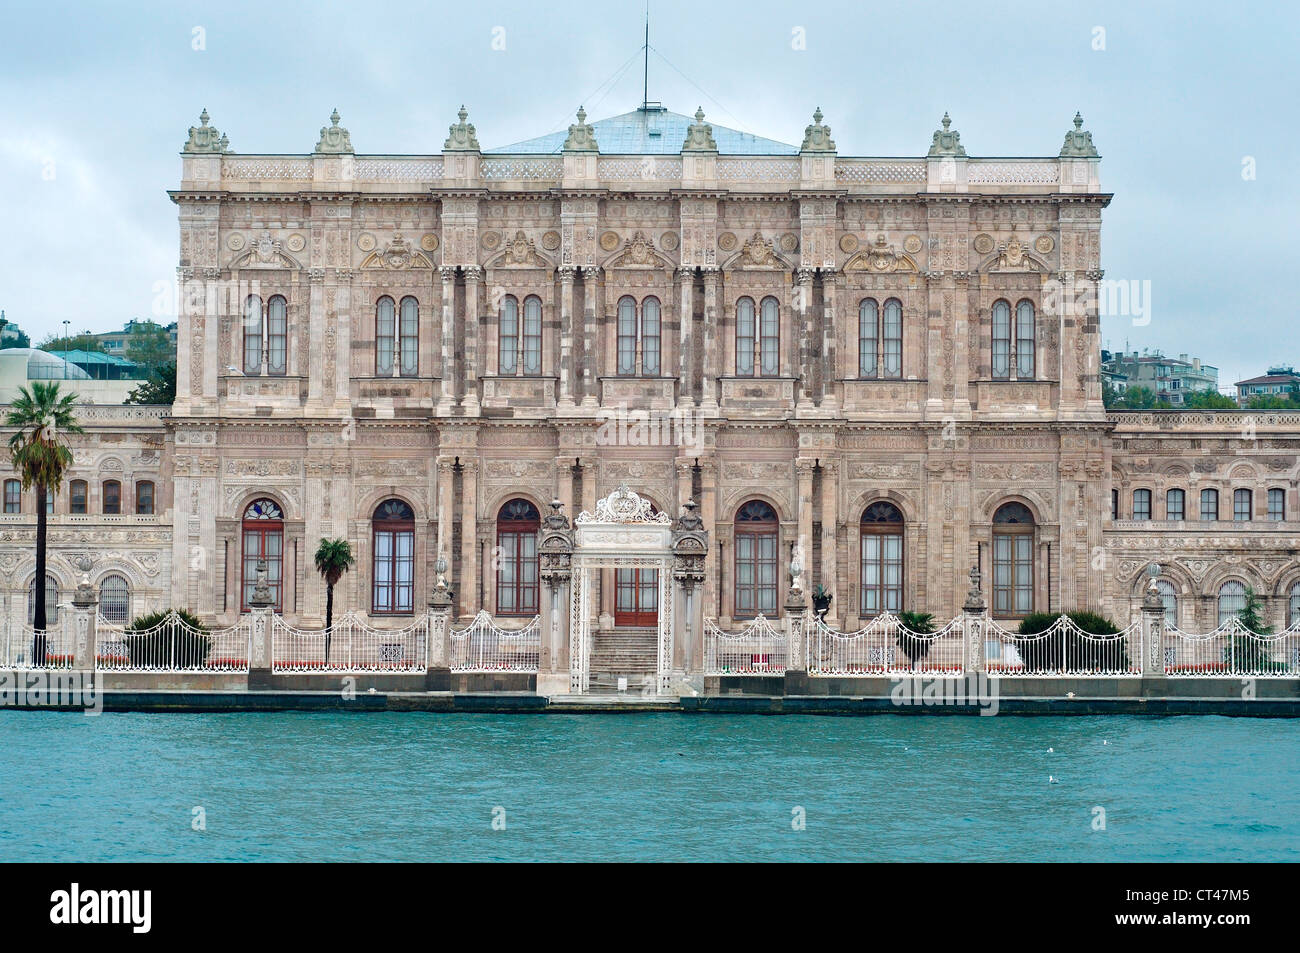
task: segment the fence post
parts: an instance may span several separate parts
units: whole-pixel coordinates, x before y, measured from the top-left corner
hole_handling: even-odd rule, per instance
[[[96,630],[97,600],[96,592],[89,582],[88,576],[84,575],[75,590],[72,598],[74,635],[72,648],[74,669],[91,671],[95,669],[97,649],[97,634]]]
[[[1165,610],[1156,582],[1158,572],[1151,575],[1144,595],[1142,609],[1142,644],[1139,650],[1141,654],[1141,673],[1143,677],[1162,677],[1166,675],[1163,641]]]
[[[810,615],[807,600],[796,572],[786,597],[784,605],[788,655],[784,691],[786,695],[806,695],[810,691],[807,672],[807,643],[810,627]]]
[[[963,607],[964,671],[968,676],[985,672],[987,663],[984,636],[984,623],[986,608],[981,589],[981,575],[977,567],[973,566],[969,574],[969,588]]]
[[[429,630],[426,642],[426,664],[425,687],[428,691],[450,691],[450,666],[451,662],[450,639],[451,630],[450,615],[455,594],[446,584],[444,570],[439,570],[437,581],[428,601]]]
[[[258,560],[256,566],[256,583],[252,594],[249,599],[250,615],[250,626],[249,689],[254,688],[257,681],[266,678],[265,687],[270,687],[269,681],[273,660],[272,635],[272,621],[274,601],[268,584],[265,558]]]

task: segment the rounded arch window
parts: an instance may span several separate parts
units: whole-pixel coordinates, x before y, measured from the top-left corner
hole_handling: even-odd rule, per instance
[[[777,514],[769,504],[761,500],[751,500],[741,505],[736,514],[734,530],[734,617],[739,618],[752,618],[759,614],[773,616],[777,614],[779,563],[778,552],[778,525]]]
[[[498,512],[497,525],[497,546],[496,601],[498,614],[508,616],[529,616],[537,613],[539,604],[538,561],[537,543],[540,526],[540,515],[535,505],[524,498],[515,498],[505,503]]]
[[[115,623],[127,623],[130,618],[130,595],[128,582],[122,574],[114,573],[104,576],[99,585],[100,614],[107,621]]]
[[[396,307],[392,298],[386,295],[379,298],[376,305],[375,352],[376,376],[387,376],[392,374],[395,336],[396,332]]]
[[[1155,585],[1164,608],[1166,627],[1177,627],[1177,592],[1173,583],[1166,579],[1161,578],[1156,580]]]
[[[283,552],[283,511],[277,502],[269,498],[260,498],[249,503],[243,514],[241,529],[242,556],[241,569],[241,611],[248,611],[257,582],[258,561],[265,559],[267,582],[275,611],[282,611]]]
[[[1220,627],[1232,619],[1237,619],[1246,606],[1246,587],[1244,583],[1238,580],[1228,580],[1220,586],[1217,605],[1217,623]]]
[[[413,612],[414,576],[414,549],[415,527],[413,510],[405,501],[394,498],[380,502],[372,516],[372,612],[378,614],[409,614]]]
[[[895,505],[887,501],[878,501],[869,505],[863,512],[860,523],[861,553],[859,606],[862,617],[873,616],[885,611],[896,613],[902,611],[903,586],[904,522],[902,514]]]
[[[47,573],[45,579],[44,595],[45,601],[47,626],[57,622],[59,588],[57,579],[51,574]],[[34,625],[36,581],[34,576],[29,583],[27,594],[27,625]]]
[[[1028,507],[1021,503],[1012,501],[1004,504],[995,513],[993,519],[992,552],[993,566],[993,614],[1005,618],[1018,618],[1030,614],[1034,608],[1034,518]]]

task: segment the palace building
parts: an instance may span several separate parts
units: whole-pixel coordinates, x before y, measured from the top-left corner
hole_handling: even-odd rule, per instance
[[[262,558],[277,611],[295,626],[321,626],[326,593],[311,560],[321,537],[346,537],[359,561],[336,588],[335,606],[396,627],[425,608],[442,557],[462,621],[484,609],[499,620],[532,618],[547,596],[538,539],[553,498],[571,520],[625,484],[667,521],[695,500],[708,542],[698,598],[717,624],[782,613],[794,555],[807,585],[829,591],[831,624],[849,630],[884,609],[958,614],[971,565],[980,567],[993,617],[1093,607],[1126,622],[1140,604],[1146,566],[1156,561],[1170,621],[1190,631],[1210,629],[1254,587],[1276,625],[1300,618],[1300,413],[1167,411],[1109,413],[1102,407],[1098,302],[1104,208],[1098,153],[1077,115],[1060,148],[1042,157],[972,158],[945,115],[923,155],[893,159],[843,156],[818,110],[797,145],[768,140],[649,104],[615,116],[501,148],[483,149],[463,107],[439,154],[359,155],[336,111],[309,155],[237,154],[204,114],[185,142],[174,200],[179,218],[178,398],[172,408],[84,405],[71,478],[52,504],[47,600],[56,608],[86,572],[110,621],[169,606],[191,608],[214,625],[231,625],[247,608]],[[598,645],[657,625],[662,564],[596,570],[586,608]],[[7,617],[20,621],[35,597],[33,495],[6,479],[0,544]]]

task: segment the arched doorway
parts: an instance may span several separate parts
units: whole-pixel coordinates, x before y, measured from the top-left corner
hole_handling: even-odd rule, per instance
[[[636,567],[632,568],[619,568],[615,570],[615,602],[614,625],[620,627],[654,627],[658,621],[659,569]],[[651,504],[649,509],[650,515],[658,515],[658,510]]]
[[[268,587],[271,593],[274,611],[282,612],[283,546],[283,512],[278,503],[268,498],[259,498],[250,503],[244,512],[242,520],[242,550],[241,611],[248,611],[257,581],[258,560],[265,560]]]

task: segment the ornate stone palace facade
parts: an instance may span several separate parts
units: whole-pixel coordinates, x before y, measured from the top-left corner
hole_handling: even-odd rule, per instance
[[[1249,584],[1265,596],[1272,622],[1289,623],[1298,582],[1297,414],[1214,412],[1106,413],[1101,402],[1096,288],[1102,277],[1099,157],[1079,118],[1051,158],[969,158],[946,116],[924,157],[842,158],[819,112],[796,148],[651,107],[531,141],[483,151],[463,109],[439,155],[357,155],[336,114],[311,155],[238,155],[203,115],[184,148],[178,189],[180,290],[178,398],[173,408],[85,407],[70,486],[60,489],[51,518],[51,587],[65,600],[84,571],[101,590],[104,613],[120,616],[172,604],[226,625],[246,606],[258,557],[266,558],[276,605],[294,625],[320,625],[325,595],[311,559],[321,537],[347,537],[359,561],[336,590],[336,607],[366,612],[379,625],[422,610],[444,556],[460,615],[532,616],[545,596],[536,540],[553,497],[571,519],[625,483],[669,517],[695,499],[708,537],[702,605],[720,623],[781,611],[796,545],[808,586],[831,591],[830,620],[846,628],[885,608],[957,614],[971,564],[981,566],[994,616],[1094,606],[1126,620],[1140,603],[1143,568],[1156,560],[1172,615],[1184,629],[1210,629]],[[651,568],[598,571],[589,608],[598,629],[653,626],[658,609]],[[32,497],[7,484],[0,547],[9,617],[20,618],[33,592]]]

